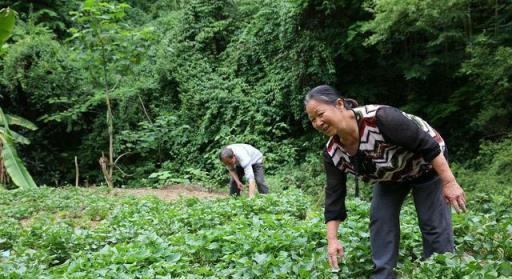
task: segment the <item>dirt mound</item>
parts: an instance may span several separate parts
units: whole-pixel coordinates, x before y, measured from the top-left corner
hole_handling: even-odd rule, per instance
[[[205,189],[198,186],[192,185],[172,185],[164,188],[158,189],[141,188],[123,189],[118,188],[114,189],[114,194],[119,195],[124,195],[143,196],[152,195],[159,198],[163,200],[170,201],[178,199],[180,197],[195,197],[203,199],[213,199],[227,197],[229,194],[225,193],[210,192]]]

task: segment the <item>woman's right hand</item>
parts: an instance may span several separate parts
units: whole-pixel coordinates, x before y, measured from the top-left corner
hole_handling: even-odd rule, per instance
[[[344,256],[344,249],[341,243],[338,239],[328,239],[328,245],[327,250],[329,262],[332,269],[334,269],[338,270],[339,268],[338,263],[337,256],[340,256],[342,259]]]

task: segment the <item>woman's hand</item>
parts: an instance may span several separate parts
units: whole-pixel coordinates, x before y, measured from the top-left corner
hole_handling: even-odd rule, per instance
[[[443,185],[443,194],[445,199],[447,203],[451,205],[458,213],[466,211],[466,207],[465,194],[460,185],[454,180],[451,181]]]
[[[443,194],[444,198],[448,204],[452,206],[458,213],[461,212],[466,211],[466,205],[465,196],[464,192],[461,187],[457,182],[449,166],[447,161],[441,152],[437,157],[432,160],[432,165],[438,174],[442,182],[443,188]]]
[[[338,239],[328,239],[328,245],[327,250],[329,262],[332,269],[334,269],[338,270],[339,268],[338,263],[337,256],[344,257],[344,249],[341,243]]]

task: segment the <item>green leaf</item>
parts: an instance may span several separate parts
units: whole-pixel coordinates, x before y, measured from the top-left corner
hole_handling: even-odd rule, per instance
[[[3,145],[2,156],[4,160],[4,164],[6,169],[14,184],[20,187],[25,189],[36,188],[37,186],[30,175],[28,171],[23,164],[16,151],[14,148],[14,144],[10,137],[9,132],[5,134],[0,135]]]
[[[95,0],[86,0],[83,5],[84,5],[83,7],[87,9],[89,9],[93,8],[93,7],[96,2]]]
[[[7,121],[3,121],[4,123],[4,129],[0,135],[0,139],[3,145],[2,148],[2,156],[6,170],[9,175],[16,186],[27,189],[38,187],[35,183],[19,157],[14,147],[13,137],[7,125]],[[6,119],[6,118],[1,108],[0,109],[0,119]]]
[[[268,257],[268,255],[263,253],[264,254],[256,254],[254,258],[254,259],[257,263],[261,265],[262,264],[266,262]]]
[[[503,262],[499,264],[499,270],[502,275],[508,276],[512,276],[512,264],[511,264],[508,262]]]
[[[2,44],[11,36],[15,21],[15,12],[9,8],[5,8],[0,10],[0,44]]]
[[[7,124],[10,125],[15,125],[28,129],[32,130],[36,130],[37,128],[37,126],[28,120],[18,116],[6,114],[5,117],[7,120]],[[1,121],[3,120],[0,120],[0,125],[4,124]]]
[[[28,139],[21,135],[13,131],[9,131],[10,135],[12,138],[14,142],[18,142],[24,144],[30,144],[30,142]],[[5,128],[1,127],[0,128],[0,134],[6,134],[6,132]]]

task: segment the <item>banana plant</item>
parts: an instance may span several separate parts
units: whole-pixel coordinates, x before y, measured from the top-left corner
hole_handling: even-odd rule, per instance
[[[31,143],[28,139],[17,133],[10,130],[9,125],[17,125],[32,130],[38,129],[35,125],[29,121],[20,117],[11,115],[5,115],[0,107],[0,125],[4,125],[0,129],[0,162],[3,166],[11,178],[14,184],[22,188],[33,188],[37,187],[34,181],[18,155],[15,148],[15,142],[26,144]]]
[[[29,140],[19,134],[14,132],[9,129],[9,124],[21,126],[33,130],[38,129],[34,124],[27,120],[17,116],[7,115],[4,114],[0,107],[0,125],[4,125],[0,129],[0,151],[1,149],[0,163],[2,163],[14,184],[21,188],[34,188],[38,186],[36,184],[18,155],[15,146],[15,142],[18,142],[28,144]]]
[[[22,188],[35,188],[37,186],[18,155],[15,148],[15,142],[26,144],[28,144],[29,140],[17,133],[10,130],[8,125],[16,125],[33,130],[38,129],[35,125],[29,121],[20,117],[11,115],[5,115],[0,107],[0,170],[5,169],[15,185]],[[12,33],[15,21],[15,12],[8,8],[0,10],[0,46],[9,38]]]

